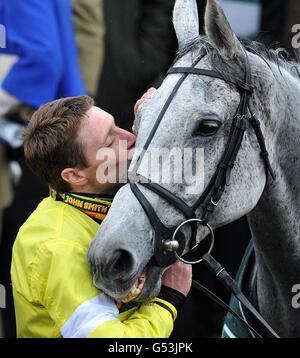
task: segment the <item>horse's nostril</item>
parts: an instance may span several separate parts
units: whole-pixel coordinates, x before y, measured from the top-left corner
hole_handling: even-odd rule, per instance
[[[103,271],[104,276],[107,278],[111,278],[116,279],[120,278],[124,279],[128,278],[131,274],[134,268],[134,257],[129,251],[120,249],[115,251],[114,251],[108,259],[107,265],[106,266]]]

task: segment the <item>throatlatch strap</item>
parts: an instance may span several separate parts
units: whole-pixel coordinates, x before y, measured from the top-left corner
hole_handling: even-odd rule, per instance
[[[267,171],[271,176],[273,180],[276,180],[276,176],[271,166],[269,158],[269,154],[266,148],[264,137],[262,133],[260,123],[256,117],[255,115],[252,115],[250,122],[255,132],[261,151],[261,155],[264,161]]]

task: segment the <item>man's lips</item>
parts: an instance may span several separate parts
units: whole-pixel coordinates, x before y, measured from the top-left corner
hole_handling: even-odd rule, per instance
[[[146,269],[144,269],[141,275],[138,277],[130,291],[125,297],[121,299],[121,302],[126,303],[127,303],[137,298],[141,294],[143,289],[145,285],[147,276]]]

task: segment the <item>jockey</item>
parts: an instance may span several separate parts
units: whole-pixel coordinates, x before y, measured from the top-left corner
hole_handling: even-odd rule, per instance
[[[149,302],[138,306],[131,302],[126,303],[137,296],[126,297],[120,302],[116,302],[93,286],[93,275],[87,262],[86,255],[89,245],[111,206],[114,194],[120,186],[120,177],[125,173],[121,173],[116,182],[111,183],[99,178],[99,169],[103,161],[99,161],[97,154],[101,148],[108,148],[116,154],[115,166],[127,172],[135,143],[135,135],[115,126],[113,117],[99,108],[95,107],[92,99],[86,96],[61,99],[47,104],[36,111],[24,132],[24,149],[26,161],[33,171],[47,182],[51,189],[51,196],[44,199],[20,229],[14,245],[11,271],[18,337],[159,337],[166,338],[171,334],[177,313],[191,287],[191,266],[177,263],[164,273],[161,294]],[[119,155],[121,142],[126,143],[125,156]],[[136,107],[142,104],[139,100]]]

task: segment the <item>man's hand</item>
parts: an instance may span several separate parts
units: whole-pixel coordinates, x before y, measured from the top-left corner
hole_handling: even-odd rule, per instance
[[[135,114],[141,104],[155,92],[157,90],[154,88],[150,88],[136,103],[134,108],[134,112]]]
[[[192,266],[187,264],[185,264],[179,261],[178,261],[166,270],[162,277],[162,285],[172,288],[177,291],[181,292],[183,295],[187,296],[191,288],[192,280]]]

